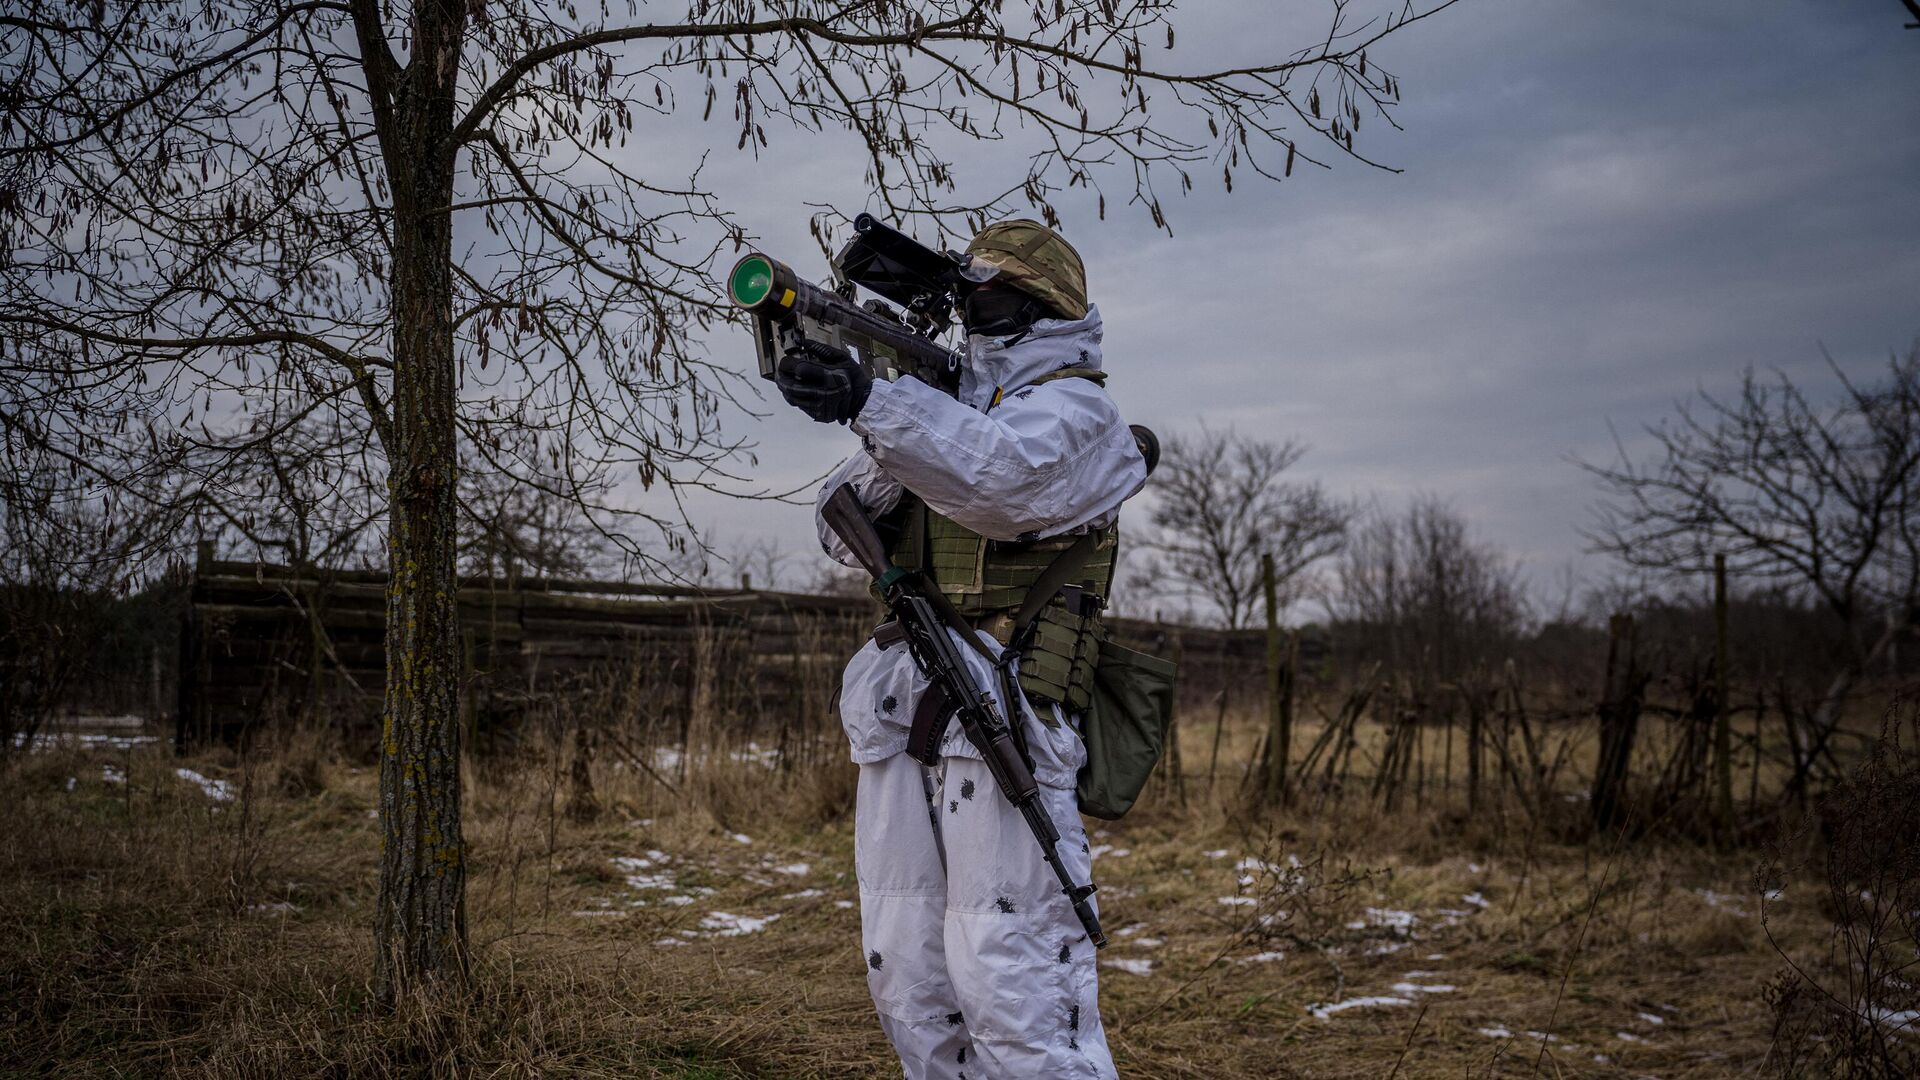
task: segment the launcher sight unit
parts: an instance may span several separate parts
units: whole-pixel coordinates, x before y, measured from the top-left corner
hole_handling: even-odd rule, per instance
[[[751,252],[736,263],[728,277],[729,299],[751,315],[761,377],[772,379],[781,356],[803,340],[825,343],[847,351],[876,378],[892,380],[908,374],[951,392],[957,381],[960,356],[938,340],[953,325],[955,308],[976,283],[992,273],[991,267],[974,268],[972,258],[959,252],[938,252],[864,213],[855,218],[853,237],[832,262],[835,282],[831,289],[801,280],[790,267],[761,252]],[[863,287],[879,298],[856,304],[856,287]]]

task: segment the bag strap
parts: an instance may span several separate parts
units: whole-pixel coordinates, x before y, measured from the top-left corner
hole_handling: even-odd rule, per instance
[[[1013,620],[1014,630],[1009,640],[1020,641],[1044,608],[1090,560],[1098,546],[1100,534],[1094,530],[1083,534],[1071,545],[1054,558],[1036,579]]]

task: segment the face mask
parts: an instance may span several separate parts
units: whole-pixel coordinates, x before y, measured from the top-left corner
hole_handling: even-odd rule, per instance
[[[1035,320],[1047,314],[1044,306],[1036,299],[1015,288],[983,288],[974,290],[966,298],[963,313],[965,325],[969,333],[987,336],[1004,336],[1027,330]]]

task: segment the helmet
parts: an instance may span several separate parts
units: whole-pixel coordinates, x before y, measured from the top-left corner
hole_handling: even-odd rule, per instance
[[[1072,319],[1085,318],[1088,308],[1084,267],[1078,252],[1056,232],[1033,220],[1019,219],[987,225],[968,245],[967,254],[998,271],[994,276],[1042,300],[1060,316]]]

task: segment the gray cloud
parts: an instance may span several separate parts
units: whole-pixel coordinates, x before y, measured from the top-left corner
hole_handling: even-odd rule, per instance
[[[1609,419],[1628,434],[1698,386],[1729,387],[1743,365],[1777,366],[1819,388],[1831,384],[1817,351],[1823,343],[1849,372],[1866,373],[1920,333],[1920,125],[1920,32],[1902,31],[1896,3],[1529,3],[1471,0],[1411,32],[1380,59],[1405,82],[1404,134],[1361,130],[1373,153],[1406,170],[1397,176],[1345,164],[1273,186],[1246,182],[1230,197],[1208,183],[1170,206],[1176,233],[1170,241],[1124,211],[1105,224],[1069,218],[1106,320],[1113,394],[1130,417],[1173,431],[1206,423],[1307,440],[1314,448],[1301,467],[1337,490],[1389,498],[1430,490],[1454,499],[1485,535],[1523,557],[1541,578],[1581,553],[1577,531],[1594,491],[1567,455],[1607,456]],[[803,199],[860,206],[856,158],[839,159],[804,146],[791,167],[726,168],[743,220],[810,269],[819,260],[805,234]],[[767,487],[790,486],[824,470],[852,445],[845,431],[817,428],[774,402],[756,428]],[[806,511],[700,498],[693,513],[721,536],[776,536],[799,551],[812,543]],[[1208,59],[1276,47],[1244,29],[1268,4],[1247,3],[1188,12],[1181,45]]]

